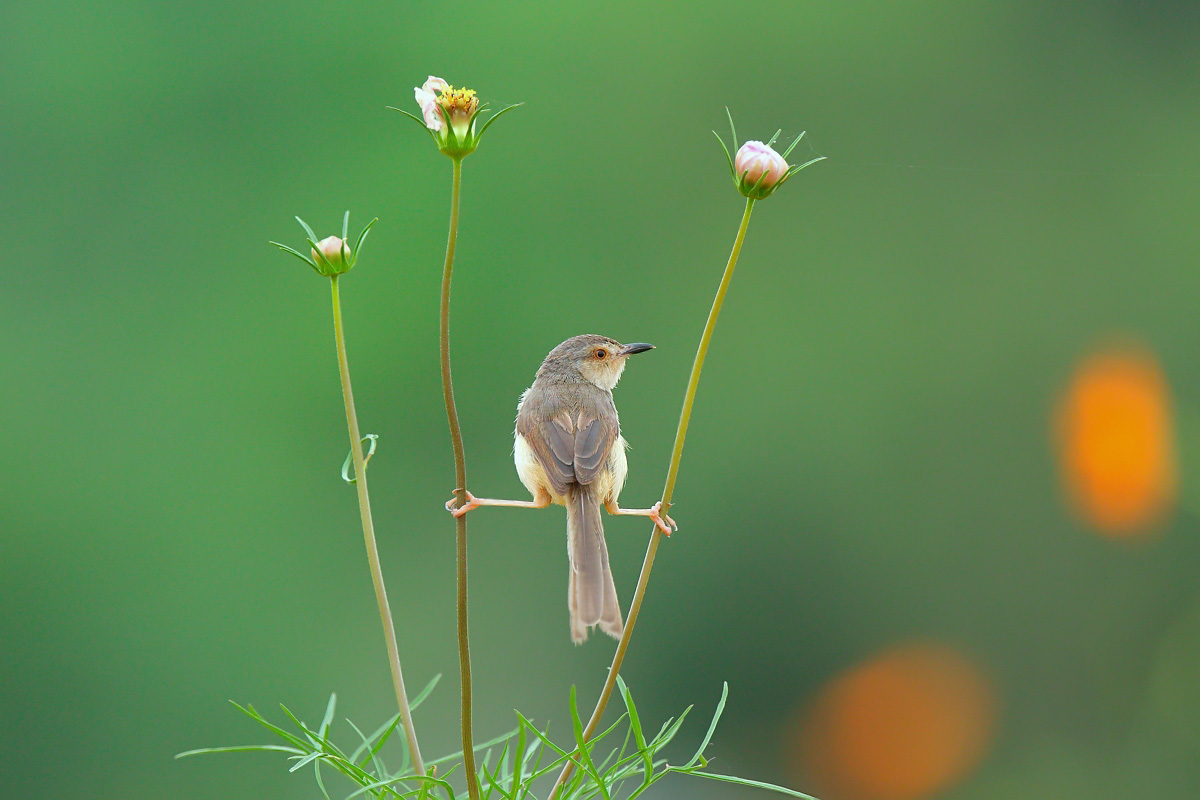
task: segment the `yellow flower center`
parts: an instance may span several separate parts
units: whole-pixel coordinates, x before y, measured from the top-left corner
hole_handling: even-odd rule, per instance
[[[475,90],[449,86],[440,92],[438,99],[439,104],[451,114],[464,114],[469,116],[477,110],[479,102]]]

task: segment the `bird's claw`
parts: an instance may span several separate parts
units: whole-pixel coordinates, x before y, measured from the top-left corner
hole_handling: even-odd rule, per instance
[[[461,517],[468,512],[480,506],[478,500],[467,490],[461,489],[454,490],[455,497],[446,502],[445,507],[455,518]],[[466,501],[461,507],[455,507],[454,504],[458,498],[457,496],[460,491],[464,493]]]
[[[659,501],[651,507],[649,517],[653,520],[660,531],[665,535],[669,537],[673,530],[678,531],[678,526],[670,516],[659,513],[663,502]]]

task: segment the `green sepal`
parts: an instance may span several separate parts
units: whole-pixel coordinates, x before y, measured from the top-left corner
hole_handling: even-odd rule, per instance
[[[807,131],[802,131],[793,141],[784,152],[782,155],[786,160],[787,156],[791,153],[805,135]]]
[[[486,120],[474,138],[478,142],[489,127],[503,114],[524,104],[525,103],[515,103],[504,108],[494,114]]]
[[[714,131],[712,131],[719,142],[726,157],[731,177],[736,187],[738,183],[732,156],[731,156],[728,148],[724,142],[721,136]]]

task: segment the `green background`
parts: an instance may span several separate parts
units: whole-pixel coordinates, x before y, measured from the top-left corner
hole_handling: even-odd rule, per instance
[[[782,734],[823,683],[895,642],[932,638],[964,651],[994,680],[1000,709],[995,739],[977,770],[941,795],[956,799],[1200,795],[1200,543],[1195,515],[1180,509],[1153,539],[1127,545],[1092,535],[1063,506],[1049,430],[1054,402],[1078,358],[1113,334],[1135,335],[1160,356],[1183,416],[1198,398],[1200,14],[1195,3],[847,2],[536,4],[10,2],[0,13],[0,199],[6,280],[0,294],[0,680],[0,796],[15,798],[318,798],[310,777],[265,754],[171,760],[188,748],[266,740],[225,701],[288,705],[314,723],[334,690],[344,715],[372,727],[394,709],[352,491],[337,476],[347,448],[325,281],[266,242],[303,243],[294,213],[329,234],[349,207],[352,230],[380,216],[359,265],[343,282],[349,348],[363,430],[381,435],[371,474],[376,520],[410,687],[446,675],[417,720],[427,756],[456,749],[453,528],[442,508],[454,477],[437,376],[437,302],[451,163],[388,104],[416,110],[411,91],[429,72],[475,88],[496,107],[521,101],[466,162],[452,350],[472,488],[480,495],[525,497],[509,460],[515,403],[546,351],[570,334],[595,332],[659,346],[632,363],[615,395],[631,450],[626,504],[647,505],[660,493],[687,370],[742,208],[710,130],[725,131],[728,105],[746,139],[809,132],[795,156],[829,156],[758,206],[702,381],[675,500],[680,532],[663,546],[623,673],[652,721],[695,702],[703,715],[730,681],[730,705],[714,746],[720,770],[807,788]],[[567,635],[562,511],[484,510],[471,517],[471,623],[480,739],[511,727],[513,707],[565,734],[568,687],[590,708],[613,652],[605,637],[574,648]],[[605,524],[623,607],[628,604],[649,531],[643,520],[608,519]],[[683,780],[664,784],[662,796],[752,796]],[[1183,437],[1183,506],[1197,486]]]

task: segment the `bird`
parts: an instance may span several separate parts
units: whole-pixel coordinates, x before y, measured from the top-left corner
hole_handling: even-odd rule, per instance
[[[610,514],[648,516],[666,536],[678,527],[661,511],[661,502],[644,509],[622,509],[617,502],[628,472],[626,440],[622,436],[612,391],[623,373],[629,356],[655,348],[646,342],[624,344],[602,335],[584,334],[566,340],[551,350],[538,369],[533,383],[520,397],[514,435],[514,462],[520,480],[534,498],[530,501],[477,498],[463,487],[464,503],[456,508],[457,494],[445,505],[456,518],[480,506],[544,508],[553,503],[567,507],[567,545],[569,561],[568,600],[571,639],[577,644],[584,642],[593,626],[619,640],[624,628],[599,511],[602,505]]]

